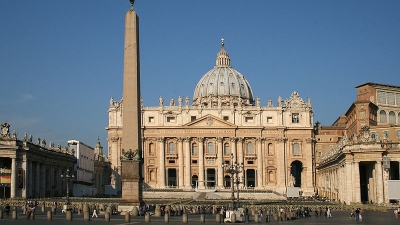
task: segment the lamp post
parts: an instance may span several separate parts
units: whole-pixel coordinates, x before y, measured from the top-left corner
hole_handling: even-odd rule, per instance
[[[66,192],[66,200],[67,210],[69,210],[70,209],[69,204],[70,206],[69,191],[69,184],[71,177],[73,180],[74,176],[75,175],[70,175],[69,170],[68,168],[66,171],[66,175],[61,174],[61,178],[65,178],[66,180],[66,189],[67,187]]]
[[[238,181],[237,176],[237,174],[243,172],[239,170],[239,169],[243,168],[243,164],[238,164],[238,163],[234,161],[234,157],[233,154],[231,154],[230,159],[231,159],[231,163],[230,164],[226,164],[220,165],[227,170],[224,171],[230,174],[231,174],[231,193],[232,207],[234,211],[236,209],[235,200],[235,174],[236,176],[236,181]],[[239,200],[239,195],[238,198],[237,200]]]

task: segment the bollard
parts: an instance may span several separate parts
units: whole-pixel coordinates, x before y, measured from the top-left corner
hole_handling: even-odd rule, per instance
[[[47,220],[52,220],[52,211],[47,211]]]
[[[109,222],[110,220],[110,213],[108,212],[106,212],[104,213],[105,217],[105,221]],[[129,214],[128,212],[127,214]]]
[[[133,207],[131,213],[132,211],[132,216],[135,217],[139,216],[139,212],[137,207],[135,206]],[[129,213],[128,211],[127,213]]]
[[[201,223],[205,223],[205,214],[200,214],[200,221]]]
[[[0,219],[3,219],[3,210],[0,210]]]
[[[274,221],[277,222],[278,220],[278,214],[275,213],[273,216],[274,216]]]
[[[188,223],[188,214],[184,213],[183,215],[182,213],[182,222],[184,223]]]
[[[41,208],[41,211],[44,212],[45,212],[45,205],[43,204]]]
[[[15,210],[13,211],[12,212],[12,219],[17,219],[17,211]]]
[[[130,213],[126,213],[125,216],[125,222],[130,222]]]
[[[67,210],[66,213],[66,220],[68,221],[72,221],[73,220],[72,215],[72,211],[71,210]]]
[[[30,220],[35,220],[35,213],[33,210],[30,215]]]
[[[221,215],[222,214],[218,213],[216,215],[216,223],[221,223]]]
[[[154,214],[155,217],[161,217],[161,210],[160,205],[156,205],[155,211]]]
[[[145,222],[150,222],[150,213],[147,212],[145,215]]]
[[[84,221],[90,221],[90,212],[88,211],[84,211],[83,214]]]
[[[112,212],[112,207],[110,206],[108,206],[106,210],[106,213],[107,211],[110,215],[111,218]]]
[[[254,222],[258,223],[259,222],[259,218],[258,215],[254,215]]]
[[[236,223],[236,215],[237,214],[233,213],[231,215],[231,223]]]
[[[164,215],[164,222],[169,223],[169,215],[170,214],[166,213]]]

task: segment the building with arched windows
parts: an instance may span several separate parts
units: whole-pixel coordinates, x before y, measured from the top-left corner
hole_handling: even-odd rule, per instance
[[[313,111],[310,99],[304,101],[297,92],[293,92],[285,99],[279,96],[275,102],[269,99],[263,105],[259,97],[255,99],[249,81],[239,72],[231,66],[229,56],[222,41],[220,50],[217,55],[215,66],[203,76],[199,76],[200,80],[195,88],[192,100],[187,96],[169,100],[166,105],[160,96],[158,104],[147,106],[141,102],[141,118],[143,161],[143,174],[145,187],[158,189],[173,188],[184,190],[204,190],[209,189],[222,190],[231,187],[231,175],[220,166],[231,161],[231,156],[236,163],[243,164],[242,172],[238,174],[239,188],[254,188],[260,190],[269,190],[284,194],[287,187],[299,187],[305,195],[314,195],[315,179],[313,133]],[[109,111],[109,123],[107,127],[109,160],[113,171],[111,182],[117,190],[121,191],[120,180],[123,131],[130,128],[123,125],[123,101],[115,101],[111,97]]]

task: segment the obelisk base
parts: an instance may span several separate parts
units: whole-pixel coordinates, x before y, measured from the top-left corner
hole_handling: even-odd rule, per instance
[[[132,160],[130,161],[122,161],[122,172],[121,176],[122,186],[122,201],[119,203],[118,210],[122,216],[126,214],[124,213],[133,211],[133,209],[135,206],[138,210],[140,206],[144,206],[144,202],[142,196],[143,196],[142,189],[143,180],[140,176],[140,162]]]

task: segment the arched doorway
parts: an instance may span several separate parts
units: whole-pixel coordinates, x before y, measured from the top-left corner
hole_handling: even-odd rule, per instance
[[[224,178],[224,187],[229,188],[227,187],[231,187],[231,180],[229,175],[226,175]]]
[[[197,188],[198,176],[197,175],[193,175],[192,178],[192,188]]]
[[[215,187],[216,181],[216,170],[214,169],[207,169],[206,172],[207,174],[206,187]]]
[[[289,179],[289,186],[297,187],[301,187],[301,175],[303,167],[301,162],[297,160],[291,163],[291,169],[290,173],[291,177]]]

